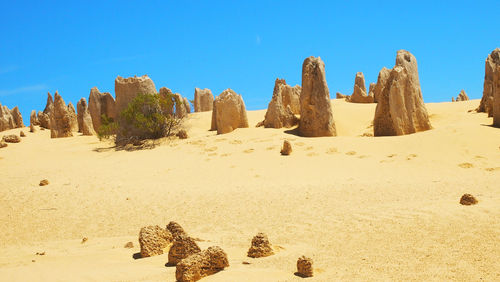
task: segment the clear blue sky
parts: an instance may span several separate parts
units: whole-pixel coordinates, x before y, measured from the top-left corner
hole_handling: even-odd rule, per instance
[[[485,58],[495,48],[500,46],[500,1],[401,1],[378,3],[370,1],[238,1],[1,1],[0,18],[0,103],[12,107],[19,104],[26,124],[29,124],[29,113],[32,109],[43,110],[47,91],[59,90],[65,101],[75,103],[82,97],[88,98],[91,87],[96,86],[102,91],[114,93],[114,81],[117,75],[124,77],[147,74],[153,79],[157,88],[165,86],[192,99],[195,87],[210,88],[216,96],[228,87],[243,95],[248,110],[266,108],[272,94],[275,77],[285,78],[290,85],[301,84],[301,68],[304,58],[312,55],[321,57],[325,63],[327,80],[332,97],[338,92],[351,95],[356,71],[364,72],[367,84],[376,81],[379,70],[384,66],[392,69],[397,49],[407,49],[417,57],[423,95],[426,102],[448,101],[463,88],[471,98],[480,98],[482,94]]]

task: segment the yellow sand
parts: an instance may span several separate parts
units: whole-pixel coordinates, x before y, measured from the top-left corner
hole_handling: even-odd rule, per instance
[[[492,120],[483,113],[467,112],[478,106],[479,101],[426,104],[434,130],[398,137],[360,137],[370,131],[376,104],[355,104],[332,100],[338,137],[304,138],[291,134],[285,129],[267,129],[254,127],[264,116],[265,110],[247,112],[251,127],[220,136],[210,130],[211,112],[190,114],[187,124],[190,139],[166,141],[152,150],[117,151],[95,137],[79,136],[51,140],[49,130],[30,133],[19,143],[0,150],[0,281],[175,281],[175,267],[165,267],[167,254],[134,261],[133,254],[139,252],[137,236],[141,226],[156,224],[164,227],[171,220],[179,222],[190,235],[205,240],[199,243],[202,248],[218,244],[228,253],[231,267],[202,281],[301,281],[295,274],[297,257],[304,255],[314,258],[315,276],[307,281],[396,280],[419,280],[500,281],[500,129],[491,127]],[[274,256],[256,259],[246,257],[251,238],[258,232],[266,232],[276,251]],[[474,206],[461,206],[458,201],[463,193],[472,193],[480,202]],[[284,139],[291,140],[293,151],[290,156],[281,156],[279,152]],[[37,186],[42,178],[50,181],[49,186]],[[135,242],[132,250],[123,247],[129,240]],[[19,133],[18,128],[0,134]]]

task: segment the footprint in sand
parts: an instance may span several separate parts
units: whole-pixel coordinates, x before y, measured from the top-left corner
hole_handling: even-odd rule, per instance
[[[206,147],[204,151],[207,152],[213,152],[217,150],[218,148],[215,146],[207,148]]]
[[[331,148],[330,148],[325,152],[328,154],[334,154],[338,153],[338,152],[337,148],[333,147]]]
[[[234,139],[236,140],[232,140],[228,143],[233,144],[242,144],[242,141],[240,140]]]
[[[311,152],[306,155],[310,157],[314,156],[318,156],[320,154],[313,152]]]
[[[304,150],[308,151],[312,150],[315,148],[311,146],[308,147]]]
[[[245,150],[244,153],[250,153],[254,152],[254,149],[252,148]]]
[[[489,172],[500,171],[500,167],[496,167],[492,168],[485,168],[484,170]]]
[[[272,150],[276,149],[276,146],[269,146],[271,147],[267,147],[266,150]]]
[[[220,155],[222,157],[227,157],[231,155],[230,153],[225,153]]]
[[[391,154],[386,156],[389,158],[392,158],[398,155],[396,154]]]
[[[370,156],[365,155],[361,155],[359,156],[358,157],[358,158],[363,159],[368,157]]]
[[[218,154],[215,152],[213,153],[209,153],[208,156],[215,156]]]
[[[462,163],[458,164],[459,167],[464,168],[472,168],[473,166],[473,164],[469,163],[465,162],[467,163]]]
[[[356,152],[354,151],[350,151],[346,153],[346,155],[350,155],[351,156],[356,155]]]
[[[411,160],[416,157],[418,156],[415,154],[411,154],[407,156],[407,160]]]
[[[220,139],[216,139],[215,142],[222,142],[228,139],[224,138],[218,138]]]
[[[306,145],[302,142],[298,142],[293,145],[297,146],[302,146]]]

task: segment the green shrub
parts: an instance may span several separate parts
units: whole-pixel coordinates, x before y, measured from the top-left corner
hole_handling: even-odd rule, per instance
[[[118,125],[113,119],[113,118],[108,117],[104,114],[102,114],[101,119],[101,124],[97,132],[97,137],[98,135],[99,140],[112,138],[111,137],[116,133],[118,129]]]

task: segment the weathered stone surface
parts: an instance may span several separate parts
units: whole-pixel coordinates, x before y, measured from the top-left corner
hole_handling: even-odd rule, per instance
[[[187,113],[185,104],[184,99],[179,93],[175,93],[175,116],[178,118],[183,118],[187,116]]]
[[[9,146],[8,145],[5,141],[1,140],[0,141],[0,148],[4,148]]]
[[[46,179],[44,179],[40,181],[39,186],[45,186],[49,184],[49,181]]]
[[[345,99],[350,96],[346,95],[345,95],[339,92],[337,92],[336,95],[336,99]]]
[[[71,131],[76,132],[78,131],[78,127],[77,114],[73,105],[70,101],[68,104],[68,110],[70,117]]]
[[[177,264],[176,269],[176,277],[177,281],[182,282],[190,282],[197,281],[204,277],[214,274],[220,271],[229,266],[229,262],[226,254],[220,247],[216,246],[214,247],[210,247],[206,250],[194,254],[184,259]]]
[[[460,202],[460,204],[465,205],[474,205],[478,203],[478,201],[473,195],[469,194],[465,194],[461,197]]]
[[[22,137],[26,137],[25,133],[23,132],[25,131],[20,131],[20,135],[18,136]]]
[[[118,76],[115,80],[116,109],[116,115],[117,117],[138,94],[155,94],[157,93],[155,85],[153,81],[146,75],[139,77],[135,76],[133,77],[125,78]]]
[[[172,236],[170,232],[156,225],[157,226],[149,226],[141,228],[139,235],[139,242],[141,250],[140,253],[142,258],[163,254],[165,249],[169,247],[173,240]]]
[[[210,111],[213,109],[213,105],[214,97],[211,91],[211,90],[206,88],[204,89],[195,88],[194,99],[194,108],[195,112],[199,112]]]
[[[40,124],[41,127],[46,129],[50,129],[50,117],[54,108],[54,102],[51,94],[48,91],[47,95],[48,95],[45,109],[42,113],[40,112],[38,113],[38,117]]]
[[[161,87],[158,95],[163,96],[168,99],[169,103],[167,110],[166,108],[165,110],[168,115],[174,115],[174,108],[176,101],[175,102],[175,97],[173,93],[170,89],[166,87]]]
[[[307,137],[336,136],[336,129],[331,107],[329,91],[325,76],[325,69],[324,64],[320,57],[309,57],[304,60],[302,71],[302,90],[300,96],[300,111],[301,115],[298,129],[301,135]]]
[[[85,98],[81,98],[77,104],[78,115],[77,113],[78,120],[79,132],[80,132],[84,135],[94,135],[95,133],[91,115]]]
[[[370,83],[369,88],[368,96],[374,97],[374,90],[376,86],[376,83]]]
[[[111,94],[106,92],[102,93],[99,91],[97,87],[93,87],[90,92],[89,96],[88,105],[88,109],[91,119],[93,126],[94,131],[97,132],[102,122],[102,115],[112,119],[116,119],[117,115],[116,103],[114,99]],[[116,87],[116,80],[115,82],[115,89]]]
[[[282,101],[283,105],[285,108],[289,106],[291,110],[292,113],[296,115],[300,115],[300,97],[302,89],[300,85],[297,85],[293,87],[289,85],[286,84],[282,86],[281,97],[282,95]]]
[[[21,140],[20,136],[13,134],[9,134],[11,135],[4,135],[2,139],[2,141],[6,142],[7,143],[17,143],[21,142]]]
[[[33,124],[30,124],[30,132],[32,133],[36,132],[36,130]]]
[[[373,90],[374,96],[374,102],[378,103],[382,94],[383,90],[386,85],[391,72],[391,70],[385,67],[383,67],[380,71],[378,77],[377,82]]]
[[[287,85],[284,79],[276,79],[272,98],[268,106],[263,123],[264,127],[269,128],[280,128],[284,127],[289,128],[297,124],[298,123],[298,119],[294,114],[291,109],[290,105],[284,107],[283,98],[283,91]]]
[[[184,230],[181,225],[176,222],[172,221],[170,221],[166,228],[172,235],[174,239],[178,236],[182,235],[186,235],[187,237],[187,233]]]
[[[231,132],[237,128],[249,128],[245,105],[241,96],[232,90],[230,89],[225,89],[214,101],[212,119],[212,130],[217,130],[217,134],[223,134]]]
[[[180,129],[176,135],[180,138],[178,139],[187,139],[188,137],[187,131],[183,129],[181,129],[181,131]]]
[[[297,275],[301,277],[312,277],[313,275],[313,265],[312,267],[313,262],[312,259],[308,258],[304,256],[302,256],[298,258],[297,263]]]
[[[390,136],[403,135],[431,129],[431,126],[422,96],[418,75],[418,70],[416,58],[410,52],[403,50],[399,50],[397,54],[395,67],[392,70],[378,102],[376,109],[374,121],[374,136]]]
[[[287,140],[285,140],[283,144],[283,146],[280,152],[282,156],[283,155],[290,155],[292,151],[292,147],[290,142]]]
[[[357,72],[355,79],[354,89],[353,93],[350,98],[349,101],[353,103],[373,103],[374,101],[374,97],[372,96],[367,95],[366,91],[365,82],[364,76],[362,72]]]
[[[56,92],[54,95],[54,100],[53,109],[50,115],[50,122],[51,138],[56,138],[69,137],[73,136],[72,131],[72,114],[66,105],[62,97]]]
[[[193,254],[201,252],[201,250],[197,244],[193,239],[188,236],[184,234],[179,234],[181,235],[174,236],[174,240],[173,244],[170,249],[168,255],[168,265],[176,265],[182,260],[188,257]]]
[[[495,48],[488,56],[485,62],[485,74],[483,88],[483,95],[478,108],[477,107],[477,112],[487,112],[489,117],[494,117],[494,108],[495,94],[499,94],[499,98],[497,100],[498,107],[500,108],[500,85],[498,81],[500,80],[500,48]],[[498,112],[498,127],[500,127],[500,109],[496,112]],[[494,123],[495,125],[495,118]]]
[[[455,101],[459,102],[457,101],[468,101],[469,99],[469,98],[464,90],[462,89],[459,94],[455,100]]]
[[[265,257],[269,256],[274,254],[274,252],[269,241],[267,236],[263,233],[259,233],[252,239],[251,246],[247,252],[248,257],[256,258]]]
[[[183,97],[183,101],[185,108],[185,110],[187,114],[191,113],[191,109],[189,101],[187,98],[188,97]]]
[[[37,115],[36,111],[34,110],[32,110],[30,116],[30,125],[35,125],[33,126],[40,125]]]
[[[7,106],[2,106],[0,103],[0,131],[11,129],[24,127],[22,116],[17,106],[15,107],[11,110],[9,110]]]

